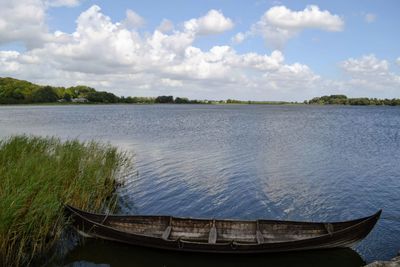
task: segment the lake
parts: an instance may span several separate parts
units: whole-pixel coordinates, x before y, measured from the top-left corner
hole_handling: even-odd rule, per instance
[[[400,249],[400,107],[320,106],[218,105],[62,105],[56,106],[0,106],[0,137],[23,133],[38,135],[54,135],[63,138],[95,139],[109,142],[135,154],[136,171],[130,175],[119,191],[121,198],[121,212],[127,214],[157,214],[190,217],[248,219],[266,218],[271,219],[318,221],[335,221],[367,216],[382,208],[383,216],[371,234],[352,251],[299,253],[281,257],[275,256],[267,258],[280,261],[284,258],[296,261],[318,259],[328,265],[334,258],[338,260],[352,257],[354,264],[348,266],[359,266],[360,262],[392,258]],[[147,261],[149,266],[176,266],[182,256],[186,262],[199,258],[138,249],[108,242],[92,241],[77,247],[68,255],[64,264],[71,266],[110,266],[118,266],[112,258],[115,253],[126,262],[138,262],[138,267]],[[266,256],[259,256],[251,261],[255,266],[265,263]],[[241,261],[249,263],[247,258],[233,259],[229,266],[239,266]],[[205,258],[201,258],[202,265],[208,265]],[[94,256],[92,251],[104,251]]]

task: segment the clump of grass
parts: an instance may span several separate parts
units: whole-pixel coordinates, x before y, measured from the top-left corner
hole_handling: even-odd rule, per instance
[[[76,140],[62,142],[59,138],[24,136],[16,136],[0,141],[0,265],[6,266],[28,264],[37,256],[49,251],[60,237],[67,223],[67,219],[63,215],[63,204],[67,203],[86,210],[99,211],[106,201],[113,197],[117,184],[117,179],[120,173],[130,162],[130,157],[126,154],[109,145],[96,142],[80,142]]]

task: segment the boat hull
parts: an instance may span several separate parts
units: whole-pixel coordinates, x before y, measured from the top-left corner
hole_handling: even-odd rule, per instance
[[[168,250],[193,252],[246,254],[253,253],[268,253],[305,250],[325,249],[345,247],[350,247],[360,241],[368,235],[380,217],[381,211],[371,216],[351,221],[330,223],[316,223],[281,221],[265,220],[254,221],[202,220],[154,216],[111,216],[88,213],[67,205],[66,209],[73,219],[73,224],[80,234],[84,236],[109,240],[139,246]],[[171,228],[166,230],[161,234],[151,235],[139,231],[142,225],[154,218],[154,225],[159,222],[161,218],[166,220],[174,228],[174,221],[178,221],[175,228],[179,228],[182,223],[189,225],[186,230],[179,233],[179,238],[176,233],[171,234]],[[213,240],[196,239],[191,237],[194,231],[204,231],[193,227],[200,224],[206,225],[210,228],[205,230],[211,232],[211,228],[217,226],[216,235],[222,236]],[[229,230],[218,226],[227,225],[231,228],[242,229],[243,235],[229,240],[224,237]],[[286,240],[282,240],[271,238],[271,233],[278,232],[288,231]],[[249,230],[254,232],[254,239],[248,238],[248,229],[252,224],[256,227]],[[136,223],[133,229],[129,227],[132,222]],[[142,224],[136,226],[138,219]],[[125,226],[117,228],[112,225]],[[313,234],[305,236],[304,232]],[[329,226],[337,231],[329,230]]]

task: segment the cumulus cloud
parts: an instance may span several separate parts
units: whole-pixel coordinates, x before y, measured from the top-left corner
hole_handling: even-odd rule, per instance
[[[64,6],[71,7],[78,6],[82,0],[48,0],[44,2],[49,6],[58,7]]]
[[[368,90],[381,92],[384,90],[394,92],[400,90],[400,75],[397,74],[390,70],[390,66],[388,61],[379,59],[375,55],[371,54],[369,55],[365,55],[359,58],[350,58],[342,62],[340,66],[349,77],[349,78],[345,83],[345,85],[353,89],[358,90],[363,90],[364,92],[368,92]]]
[[[12,73],[18,70],[20,66],[20,65],[17,60],[18,60],[20,53],[15,51],[0,51],[0,70],[4,72],[5,73]]]
[[[157,28],[158,31],[165,33],[167,33],[173,30],[174,29],[174,25],[170,20],[164,19],[163,19],[159,26]]]
[[[99,6],[94,5],[80,15],[77,20],[76,30],[70,34],[58,31],[51,34],[51,38],[41,47],[30,49],[26,52],[4,51],[0,52],[0,72],[6,75],[31,80],[39,83],[69,86],[75,84],[83,84],[125,95],[145,95],[172,94],[197,98],[220,98],[233,97],[245,99],[291,99],[301,96],[304,91],[318,86],[320,79],[308,66],[299,63],[287,64],[281,51],[274,51],[270,54],[246,53],[240,54],[228,45],[215,46],[208,50],[203,50],[193,45],[197,35],[220,32],[232,26],[222,14],[212,10],[203,17],[192,19],[190,28],[185,22],[181,30],[174,30],[172,23],[164,22],[151,33],[140,33],[134,28],[128,26],[123,22],[114,22],[107,15],[103,14]]]
[[[351,58],[343,62],[342,63],[341,65],[344,70],[349,73],[356,74],[363,74],[367,75],[374,74],[380,74],[385,73],[389,70],[389,65],[388,61],[384,60],[379,60],[375,55],[371,54],[369,55],[365,55],[360,58],[357,59]]]
[[[366,55],[359,58],[349,58],[339,64],[347,78],[342,81],[330,81],[319,76],[307,65],[299,63],[286,64],[284,54],[279,50],[275,50],[269,54],[263,54],[251,52],[239,53],[229,45],[214,46],[207,50],[203,50],[195,46],[195,41],[198,35],[216,33],[228,29],[220,19],[209,19],[223,14],[212,10],[204,16],[186,21],[181,28],[176,29],[171,21],[165,20],[152,32],[140,33],[137,29],[141,24],[141,17],[133,11],[127,11],[127,17],[131,16],[130,24],[126,20],[115,22],[102,12],[99,6],[94,5],[80,14],[76,21],[76,29],[70,33],[58,31],[47,34],[42,46],[32,47],[23,52],[11,51],[0,51],[0,71],[2,75],[31,80],[37,83],[70,86],[76,84],[85,84],[96,88],[108,90],[120,95],[152,95],[171,94],[196,98],[220,98],[301,100],[325,93],[343,93],[373,95],[375,91],[379,98],[384,90],[386,94],[396,95],[400,87],[400,76],[390,69],[389,61],[378,58],[374,55]],[[316,24],[312,20],[293,18],[287,20],[285,25],[274,22],[278,26],[297,30]],[[339,30],[339,27],[320,26],[327,30]],[[247,37],[238,35],[238,41]],[[302,21],[301,26],[292,21]],[[400,65],[400,57],[396,61]]]
[[[142,17],[132,10],[128,9],[126,12],[126,18],[124,22],[125,26],[129,28],[137,28],[141,27],[145,24],[145,20]]]
[[[4,44],[9,42],[22,41],[29,47],[35,47],[41,45],[49,36],[47,33],[47,27],[45,23],[45,12],[46,6],[44,2],[37,0],[28,1],[17,0],[13,1],[0,1],[0,44]]]
[[[344,24],[344,20],[337,15],[332,14],[326,10],[320,10],[318,6],[311,5],[306,7],[303,11],[293,11],[284,6],[275,6],[266,11],[257,23],[253,24],[251,28],[248,32],[238,34],[236,39],[243,39],[248,36],[255,35],[261,35],[265,40],[267,45],[280,49],[282,49],[283,45],[290,39],[297,35],[302,31],[306,29],[316,29],[335,32],[343,30]]]
[[[26,45],[28,49],[41,46],[52,38],[52,35],[48,32],[48,28],[46,22],[46,12],[48,8],[64,6],[70,7],[78,5],[81,0],[14,0],[10,1],[0,1],[0,45],[3,44],[13,42],[21,42]]]
[[[339,16],[330,14],[330,11],[321,11],[318,6],[312,5],[307,7],[302,11],[293,11],[289,9],[284,6],[273,7],[266,12],[262,18],[263,22],[270,23],[279,28],[286,29],[294,29],[299,30],[307,28],[313,28],[325,30],[330,31],[341,31],[344,23]]]
[[[168,78],[162,78],[161,81],[162,84],[166,86],[173,87],[179,87],[183,86],[183,82],[179,80],[175,80]]]
[[[372,13],[368,13],[364,15],[364,18],[365,22],[369,23],[373,23],[376,19],[376,15]]]
[[[400,67],[400,57],[398,57],[396,61],[396,62]]]
[[[218,34],[226,31],[232,29],[234,25],[231,19],[226,17],[219,11],[212,9],[204,16],[196,19],[192,19],[184,23],[185,30],[193,32],[200,35]]]
[[[240,32],[238,33],[232,38],[232,42],[236,44],[242,43],[245,39],[247,37],[245,33]]]

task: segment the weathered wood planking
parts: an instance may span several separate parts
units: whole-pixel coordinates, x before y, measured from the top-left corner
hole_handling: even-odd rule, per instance
[[[94,214],[83,211],[67,205],[65,210],[72,216],[75,227],[87,236],[112,240],[140,246],[171,250],[217,253],[261,253],[345,247],[351,246],[363,239],[373,228],[381,214],[381,210],[370,216],[350,221],[322,223],[268,220],[247,221],[241,220],[216,220],[185,218],[176,218],[168,216],[131,216]]]

